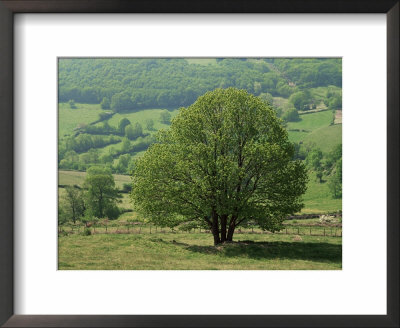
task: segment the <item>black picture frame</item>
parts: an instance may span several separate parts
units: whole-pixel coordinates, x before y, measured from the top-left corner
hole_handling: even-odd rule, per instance
[[[356,327],[399,327],[399,154],[399,0],[210,0],[196,1],[174,0],[58,0],[29,0],[25,1],[13,0],[0,0],[0,148],[2,152],[0,156],[0,304],[0,324],[6,327],[162,327],[166,326],[177,327]],[[293,315],[289,316],[273,315],[232,316],[218,315],[209,316],[165,315],[102,316],[96,315],[14,315],[13,304],[13,234],[18,232],[13,230],[13,196],[14,154],[13,137],[13,16],[17,13],[385,13],[387,17],[387,315]]]

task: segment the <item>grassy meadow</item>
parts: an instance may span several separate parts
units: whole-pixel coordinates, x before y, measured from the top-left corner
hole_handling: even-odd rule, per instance
[[[245,270],[336,270],[341,269],[342,254],[341,247],[341,237],[298,236],[279,234],[236,234],[235,242],[219,246],[213,246],[211,235],[207,233],[156,233],[150,234],[96,234],[89,236],[82,236],[78,234],[59,237],[59,269],[66,270],[91,270],[95,269],[110,270],[151,270],[155,269],[164,270]]]

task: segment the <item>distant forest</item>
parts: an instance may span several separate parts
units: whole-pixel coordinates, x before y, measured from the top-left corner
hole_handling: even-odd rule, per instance
[[[294,93],[311,88],[327,86],[333,86],[342,87],[342,72],[341,59],[332,58],[262,59],[218,59],[212,64],[205,65],[189,63],[186,59],[139,59],[125,58],[117,59],[113,58],[97,59],[65,59],[59,60],[59,102],[67,102],[71,100],[79,103],[102,104],[103,109],[110,108],[116,112],[148,108],[175,108],[192,104],[198,97],[208,91],[218,88],[233,87],[246,90],[257,96],[261,93],[269,93],[273,96],[287,98]]]

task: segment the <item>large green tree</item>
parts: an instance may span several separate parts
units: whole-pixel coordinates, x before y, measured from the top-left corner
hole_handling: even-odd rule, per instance
[[[85,179],[84,186],[87,189],[86,194],[86,201],[87,209],[90,213],[92,215],[98,218],[102,218],[107,216],[111,218],[109,214],[113,215],[117,207],[116,206],[117,190],[115,187],[115,182],[111,172],[108,168],[97,167],[93,166],[88,169]]]
[[[214,244],[231,241],[236,227],[249,221],[255,222],[264,230],[275,231],[281,229],[283,219],[289,214],[299,211],[302,207],[301,196],[306,190],[307,175],[304,165],[299,161],[293,161],[294,148],[288,139],[287,133],[271,108],[261,100],[243,90],[230,89],[217,89],[199,97],[195,103],[187,108],[181,108],[170,129],[159,134],[157,143],[152,145],[135,164],[131,196],[135,210],[158,225],[174,226],[178,223],[191,223],[196,222],[200,225],[207,225],[214,235]]]

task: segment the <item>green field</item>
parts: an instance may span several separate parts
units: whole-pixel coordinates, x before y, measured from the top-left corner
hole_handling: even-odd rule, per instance
[[[329,126],[332,120],[333,115],[332,111],[323,111],[314,113],[302,115],[300,116],[301,120],[297,122],[287,122],[287,128],[289,131],[295,129],[306,130],[310,132],[322,127]]]
[[[337,124],[329,126],[320,128],[314,131],[303,138],[304,145],[309,145],[315,147],[320,148],[322,152],[326,153],[331,151],[334,147],[342,142],[342,124]]]
[[[303,147],[314,148],[319,148],[322,152],[327,153],[331,151],[337,145],[342,143],[342,124],[331,125],[334,113],[330,110],[312,113],[300,115],[301,120],[297,122],[287,122],[287,128],[290,141],[302,144]]]
[[[336,212],[342,209],[342,199],[334,199],[329,189],[327,182],[319,183],[316,178],[315,173],[311,172],[309,174],[309,180],[307,190],[303,197],[304,207],[301,212],[304,213],[319,213]],[[324,179],[327,177],[323,177],[323,181]]]
[[[73,134],[75,128],[80,124],[88,124],[92,122],[97,120],[100,113],[103,112],[99,104],[80,104],[76,103],[76,109],[71,109],[68,103],[59,103],[58,120],[59,137],[61,138],[67,135]]]
[[[162,270],[295,270],[340,270],[342,259],[341,237],[296,236],[280,234],[236,234],[233,240],[245,242],[236,242],[219,246],[213,246],[211,233],[156,233],[150,234],[96,234],[89,236],[84,236],[77,234],[59,237],[59,269],[64,270]]]

